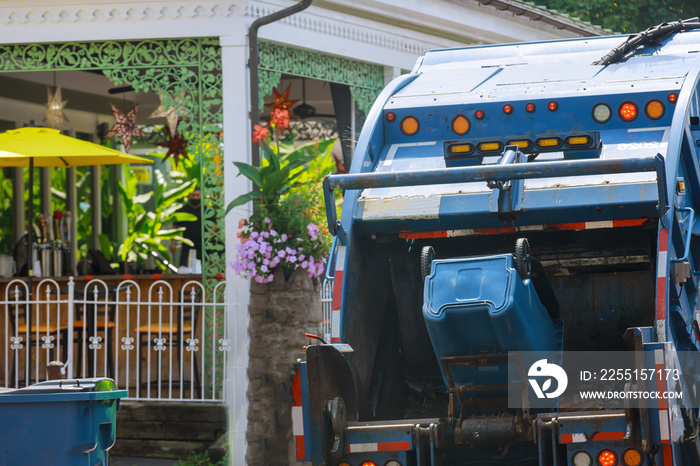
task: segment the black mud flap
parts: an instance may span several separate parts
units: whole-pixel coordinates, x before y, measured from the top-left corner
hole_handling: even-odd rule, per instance
[[[306,352],[309,414],[311,423],[312,453],[312,461],[314,465],[331,464],[331,457],[340,457],[345,447],[342,436],[345,422],[359,421],[366,418],[367,404],[365,395],[360,388],[359,382],[348,358],[333,345],[314,345],[308,347]]]

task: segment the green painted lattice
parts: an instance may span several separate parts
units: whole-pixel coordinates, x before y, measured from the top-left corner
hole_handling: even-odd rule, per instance
[[[322,80],[350,86],[351,93],[358,106],[363,112],[368,113],[374,101],[384,86],[383,68],[377,65],[326,55],[313,51],[298,49],[268,42],[259,42],[259,75],[260,105],[262,109],[264,96],[271,94],[272,88],[278,84],[282,74],[286,74]]]
[[[153,91],[177,96],[185,89],[184,105],[188,110],[188,117],[180,123],[179,130],[188,140],[190,150],[194,150],[202,171],[201,185],[203,197],[203,280],[207,289],[212,290],[216,283],[216,275],[225,273],[224,242],[224,218],[222,127],[222,85],[220,49],[218,39],[204,38],[188,38],[190,39],[92,42],[75,42],[59,44],[34,44],[0,45],[0,72],[53,71],[75,70],[79,71],[100,70],[116,85],[130,85],[138,92]]]

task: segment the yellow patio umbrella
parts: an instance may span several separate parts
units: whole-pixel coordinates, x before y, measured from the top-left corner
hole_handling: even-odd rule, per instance
[[[29,292],[31,297],[33,235],[31,225],[33,218],[33,167],[65,167],[128,164],[135,163],[152,164],[151,160],[129,154],[86,141],[77,139],[61,134],[59,130],[39,127],[27,127],[0,133],[0,167],[29,167],[29,218],[27,258],[28,262]]]

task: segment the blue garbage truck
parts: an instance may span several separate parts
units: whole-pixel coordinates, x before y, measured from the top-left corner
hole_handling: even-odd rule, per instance
[[[357,144],[350,174],[328,176],[324,184],[329,230],[336,236],[327,276],[334,281],[331,341],[308,346],[295,383],[299,427],[295,429],[298,459],[329,466],[503,465],[579,466],[700,465],[700,424],[695,396],[700,380],[690,371],[678,367],[678,352],[694,357],[700,349],[700,227],[695,212],[700,202],[700,23],[697,18],[658,25],[630,37],[614,36],[428,51],[409,74],[396,78],[383,90],[369,113]],[[624,403],[615,409],[564,409],[554,400],[543,408],[513,407],[507,400],[513,389],[505,372],[513,352],[630,352],[641,369],[649,364],[662,376],[632,379],[623,390],[682,387],[684,399],[658,399],[642,407]],[[522,366],[524,379],[556,363],[544,360]],[[333,195],[344,191],[342,215],[337,219]],[[557,396],[558,389],[548,383],[531,387]]]

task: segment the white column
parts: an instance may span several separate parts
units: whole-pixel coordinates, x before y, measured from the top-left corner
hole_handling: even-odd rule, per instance
[[[248,328],[249,281],[236,276],[230,265],[235,259],[235,246],[238,241],[237,235],[239,220],[250,215],[250,204],[233,209],[225,218],[226,240],[226,275],[228,311],[228,336],[231,343],[231,349],[227,360],[226,377],[226,398],[229,409],[229,443],[232,447],[233,456],[231,460],[232,464],[241,465],[245,464],[246,447],[247,406]],[[246,178],[237,176],[238,171],[233,164],[234,161],[251,163],[251,136],[249,132],[249,104],[247,26],[245,17],[236,16],[231,25],[232,35],[221,37],[222,55],[224,145],[224,171],[225,199],[226,205],[240,195],[251,191],[251,185]]]
[[[400,67],[392,66],[384,66],[384,79],[385,85],[392,81],[395,78],[401,75],[401,69]]]

